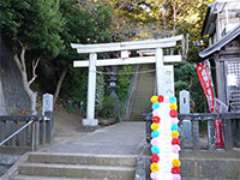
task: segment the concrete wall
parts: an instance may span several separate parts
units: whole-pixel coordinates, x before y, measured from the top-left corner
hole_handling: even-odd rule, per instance
[[[11,52],[4,42],[0,34],[0,115],[5,113],[10,114],[17,114],[20,112],[25,111],[29,111],[30,107],[30,101],[25,91],[24,91],[21,78],[20,73],[14,61],[13,62],[13,57]]]

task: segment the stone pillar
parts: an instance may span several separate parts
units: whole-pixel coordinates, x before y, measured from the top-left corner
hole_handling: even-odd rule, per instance
[[[192,124],[190,120],[183,120],[183,121],[181,129],[181,140],[184,148],[189,148],[193,146],[192,140]],[[180,102],[180,113],[182,114],[186,114],[190,113],[190,95],[189,91],[183,90],[179,92]]]
[[[53,105],[53,95],[47,93],[43,95],[43,102],[42,113],[44,122],[42,123],[42,127],[40,128],[42,132],[41,131],[42,136],[41,138],[44,144],[45,143],[50,143],[52,141],[53,135],[54,124],[53,115],[54,108]]]
[[[157,89],[157,95],[164,95],[163,89],[162,86],[164,84],[163,81],[164,80],[163,75],[164,75],[163,70],[163,50],[161,48],[157,48],[156,51],[156,73]]]
[[[93,127],[98,125],[98,121],[99,120],[95,119],[95,106],[96,88],[96,68],[97,54],[95,53],[91,53],[93,54],[90,54],[89,66],[88,83],[88,90],[87,107],[87,115],[86,119],[83,119],[83,125],[86,126]]]

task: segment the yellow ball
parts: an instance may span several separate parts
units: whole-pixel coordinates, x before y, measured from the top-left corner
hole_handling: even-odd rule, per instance
[[[180,167],[181,165],[181,164],[180,160],[176,159],[175,158],[172,162],[173,167]]]
[[[151,172],[158,172],[159,170],[159,165],[156,163],[152,163],[150,168],[151,170]]]
[[[152,104],[153,103],[157,103],[158,101],[158,96],[152,96],[151,99]]]
[[[171,103],[170,105],[170,109],[173,110],[177,110],[177,104],[175,103]]]
[[[159,129],[159,124],[155,123],[152,123],[151,128],[154,132],[155,131]]]
[[[180,134],[179,133],[178,131],[172,131],[172,138],[178,138]]]

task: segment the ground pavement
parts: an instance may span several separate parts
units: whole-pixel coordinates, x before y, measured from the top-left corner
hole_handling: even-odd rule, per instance
[[[111,126],[100,128],[93,132],[76,135],[72,137],[64,138],[47,147],[42,149],[41,151],[47,152],[70,153],[78,153],[101,154],[138,154],[143,147],[145,139],[145,122],[122,122]]]

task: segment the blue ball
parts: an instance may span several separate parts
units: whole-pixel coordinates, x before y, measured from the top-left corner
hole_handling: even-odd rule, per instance
[[[169,99],[169,102],[172,103],[176,103],[177,101],[175,96],[171,96]]]
[[[177,131],[178,129],[178,125],[177,124],[173,124],[171,128],[172,131]]]
[[[159,148],[156,146],[152,146],[151,149],[152,154],[159,154],[160,152]]]
[[[152,105],[152,109],[155,110],[156,110],[160,108],[160,103],[155,103]]]
[[[159,132],[157,131],[152,131],[151,136],[153,138],[157,138],[159,136]]]

